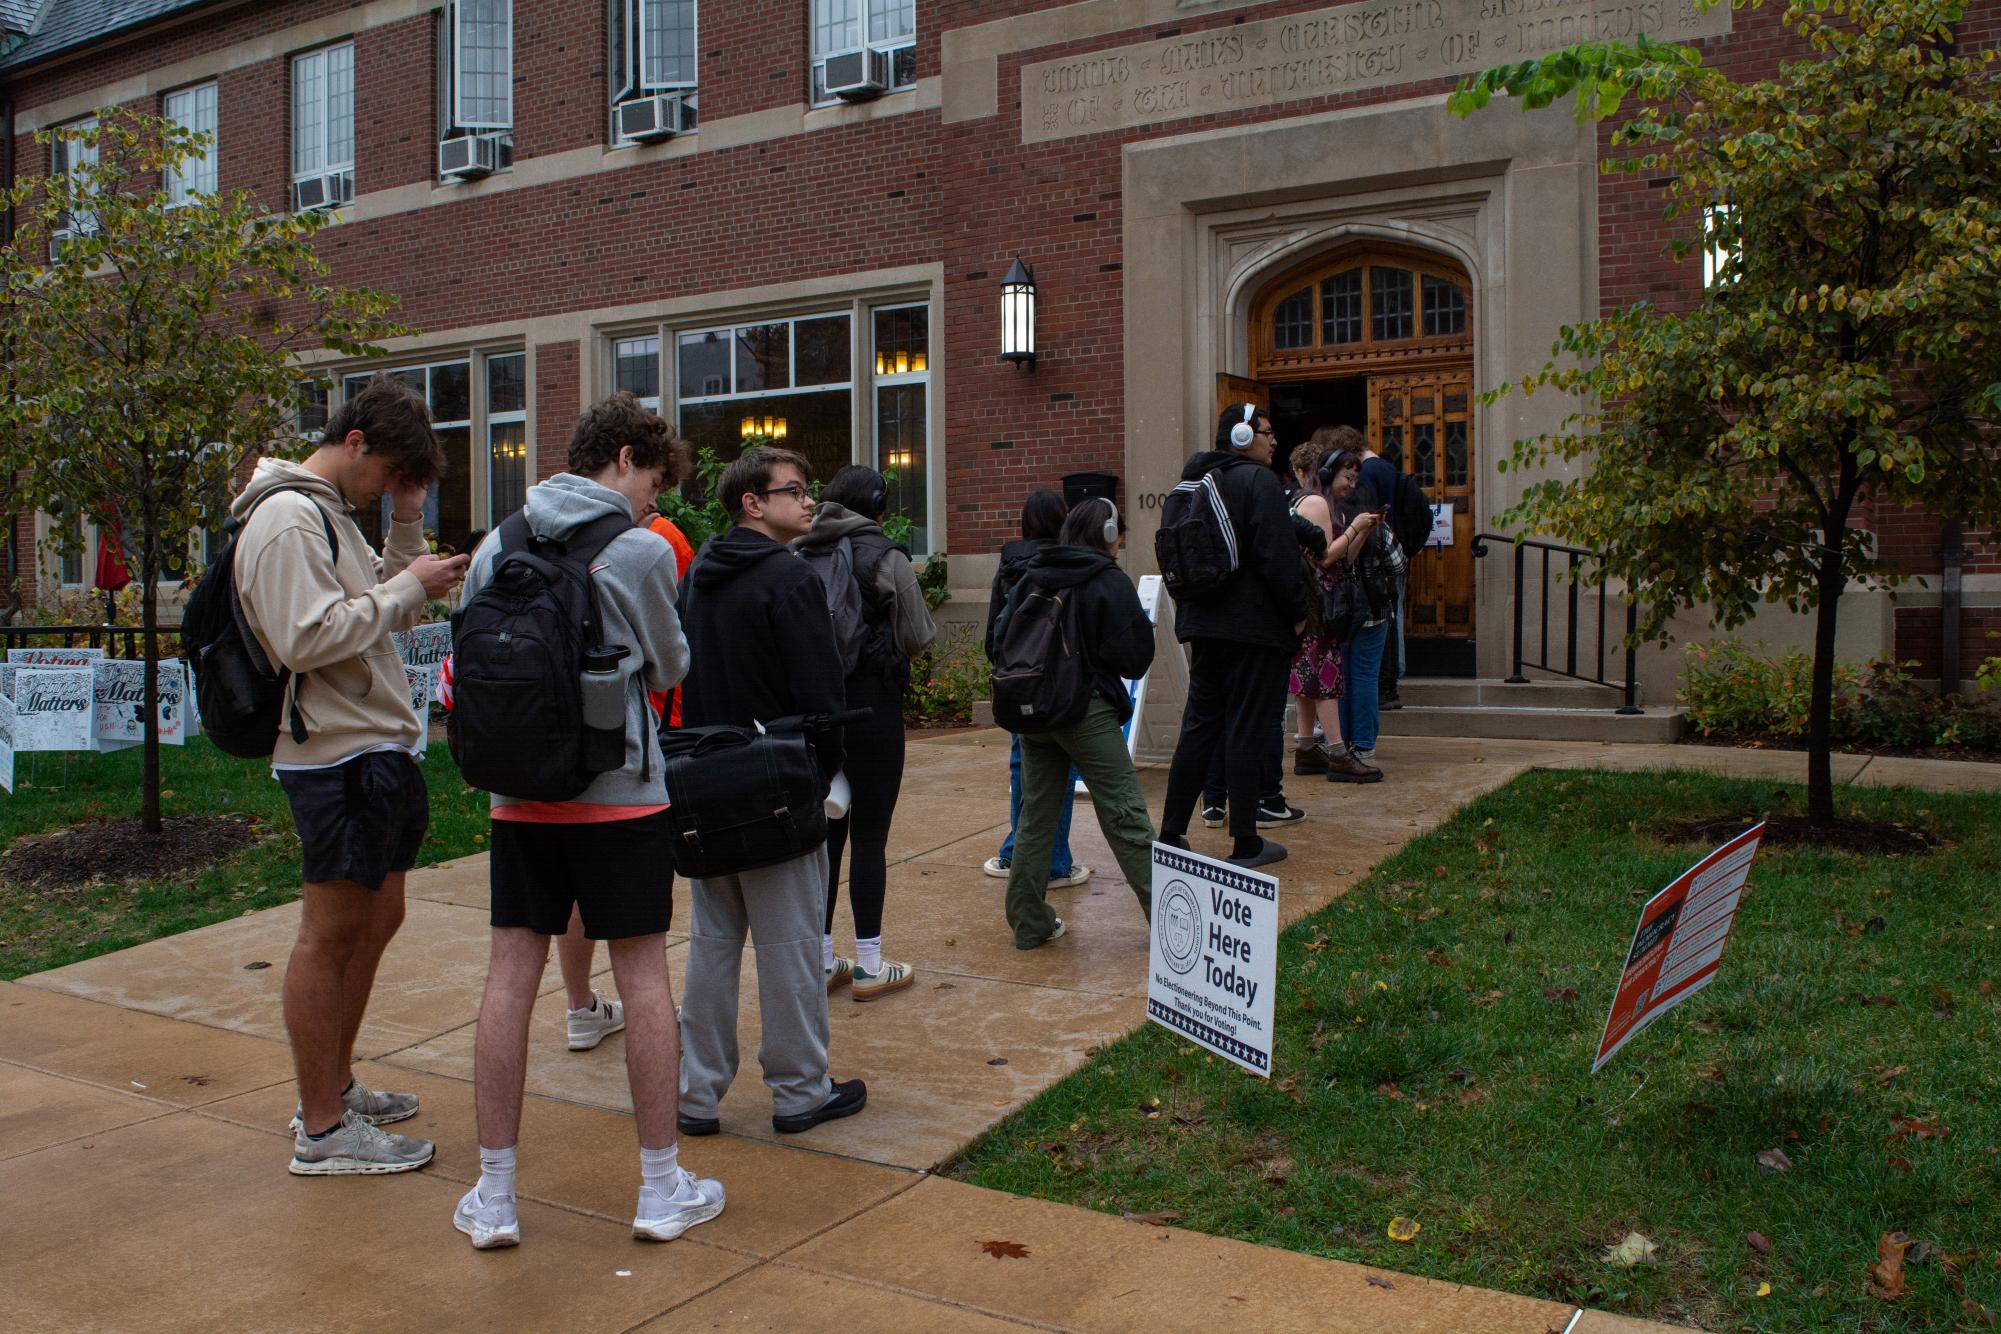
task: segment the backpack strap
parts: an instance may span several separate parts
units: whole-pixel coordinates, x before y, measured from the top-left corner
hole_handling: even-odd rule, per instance
[[[329,515],[304,486],[274,487],[255,499],[238,522],[231,541],[245,529],[257,509],[275,495],[288,492],[303,495],[322,523],[330,549],[332,561],[337,568],[339,553],[339,540]],[[230,605],[232,616],[257,665],[270,674],[275,666],[267,660],[243,612],[235,581],[232,555],[230,586]],[[291,673],[288,725],[295,744],[304,744],[308,736],[297,699],[309,673]]]

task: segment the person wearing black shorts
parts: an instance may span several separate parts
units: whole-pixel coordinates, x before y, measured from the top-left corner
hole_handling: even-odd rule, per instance
[[[625,764],[597,776],[574,800],[549,802],[491,796],[491,956],[476,1039],[474,1082],[482,1175],[456,1206],[453,1222],[478,1249],[514,1246],[521,1240],[514,1180],[530,1021],[553,938],[564,936],[575,912],[588,939],[606,941],[623,1012],[627,1066],[640,1146],[641,1180],[633,1231],[642,1240],[669,1240],[723,1212],[722,1184],[697,1177],[679,1164],[677,1135],[680,1041],[663,938],[671,923],[672,844],[666,823],[668,794],[650,693],[674,689],[689,669],[688,647],[678,618],[675,553],[659,536],[636,526],[613,537],[589,563],[602,646],[623,646]],[[569,445],[568,470],[528,490],[524,515],[535,537],[557,541],[616,516],[630,521],[671,485],[687,456],[668,424],[623,392],[585,411]],[[460,605],[470,602],[494,575],[510,527],[491,534],[474,555]],[[455,704],[476,687],[458,679]]]

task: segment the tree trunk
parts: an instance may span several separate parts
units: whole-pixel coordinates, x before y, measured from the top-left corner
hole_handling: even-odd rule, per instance
[[[1839,600],[1845,588],[1845,567],[1839,547],[1824,547],[1820,556],[1808,737],[1808,824],[1822,828],[1836,824],[1831,775],[1831,722]]]
[[[142,561],[142,659],[144,664],[143,715],[142,827],[147,836],[157,836],[162,832],[158,682],[157,677],[158,646],[157,641],[157,543],[149,530],[145,538]]]

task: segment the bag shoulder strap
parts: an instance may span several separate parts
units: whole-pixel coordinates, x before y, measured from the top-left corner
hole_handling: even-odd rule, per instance
[[[280,665],[269,662],[244,616],[234,576],[234,544],[258,508],[275,495],[288,492],[303,496],[321,520],[335,567],[339,557],[339,540],[330,517],[323,506],[302,486],[274,487],[256,499],[246,511],[236,534],[232,536],[230,554],[229,604],[236,626],[256,666],[268,676],[287,670]],[[289,684],[288,722],[290,732],[296,744],[303,744],[308,738],[298,700],[308,673],[292,674]]]

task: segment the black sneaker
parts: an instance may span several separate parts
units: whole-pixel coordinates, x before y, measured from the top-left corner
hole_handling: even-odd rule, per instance
[[[799,1133],[810,1130],[824,1122],[854,1115],[863,1109],[867,1100],[867,1089],[863,1079],[833,1081],[831,1097],[818,1108],[806,1113],[789,1116],[773,1115],[773,1128],[780,1133]]]
[[[1259,851],[1244,857],[1232,856],[1224,859],[1230,863],[1248,869],[1259,867],[1285,860],[1288,855],[1287,848],[1269,839],[1263,839]]]
[[[682,1136],[695,1137],[712,1136],[718,1134],[720,1129],[719,1118],[697,1118],[682,1114],[677,1114],[677,1124],[679,1132]]]
[[[1158,835],[1157,841],[1168,846],[1185,851],[1192,851],[1191,847],[1185,836],[1163,833]]]
[[[1298,821],[1304,819],[1306,815],[1303,809],[1292,806],[1281,800],[1261,802],[1257,811],[1257,824],[1261,827],[1269,827]]]
[[[1392,694],[1379,698],[1378,705],[1380,711],[1397,711],[1404,708],[1404,704],[1398,695]]]
[[[1222,827],[1226,820],[1226,807],[1222,804],[1204,804],[1201,813],[1201,818],[1205,827],[1214,829]]]

